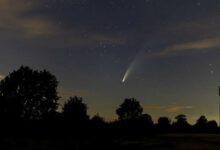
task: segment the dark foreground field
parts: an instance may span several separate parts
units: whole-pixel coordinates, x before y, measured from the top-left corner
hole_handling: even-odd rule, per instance
[[[150,150],[148,149],[163,150],[220,150],[220,135],[210,134],[167,134],[165,135],[160,135],[148,137],[143,138],[143,137],[136,138],[132,137],[128,138],[122,138],[114,139],[110,141],[106,139],[101,139],[101,141],[97,139],[92,138],[88,140],[80,140],[80,141],[72,139],[68,139],[56,138],[48,140],[39,138],[39,139],[16,138],[10,139],[12,138],[7,138],[1,139],[1,146],[5,150],[57,150],[92,149],[99,149],[106,150],[104,149],[119,150],[126,150],[130,149],[139,150]]]
[[[118,143],[121,147],[131,149],[135,149],[135,148],[143,150],[154,149],[159,150],[163,149],[164,150],[177,150],[175,149],[184,150],[220,150],[220,135],[208,134],[168,134],[164,135],[159,135],[154,137],[146,138],[141,138],[137,140],[125,140],[121,139]]]

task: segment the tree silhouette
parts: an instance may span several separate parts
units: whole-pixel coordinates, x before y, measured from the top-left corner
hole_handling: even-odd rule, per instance
[[[158,120],[158,127],[161,129],[168,129],[171,125],[171,120],[169,118],[165,117],[160,117]]]
[[[100,117],[99,114],[97,114],[91,118],[92,123],[95,124],[99,124],[97,125],[104,124],[105,124],[105,122],[104,118]]]
[[[57,110],[57,102],[58,98],[57,93],[57,88],[58,82],[55,76],[49,72],[45,70],[41,71],[31,69],[28,67],[21,66],[18,70],[11,73],[4,79],[0,83],[0,113],[3,118],[12,119],[19,119],[30,120],[41,119],[45,116]]]
[[[208,121],[207,123],[207,127],[209,131],[214,132],[216,132],[218,128],[218,125],[216,121],[212,120],[213,121]]]
[[[186,115],[180,114],[182,115],[179,115],[175,117],[176,121],[177,122],[174,122],[173,126],[178,130],[184,131],[188,129],[190,126],[188,122],[187,123],[187,119]]]
[[[75,97],[77,96],[73,97],[70,97],[69,99],[65,104],[63,108],[63,114],[65,119],[67,120],[76,122],[81,123],[81,122],[88,121],[89,120],[89,116],[87,114],[87,108],[86,104],[83,103],[83,99],[79,97]]]
[[[153,126],[154,123],[153,122],[152,117],[148,114],[144,114],[140,116],[138,120],[139,120],[140,125],[143,127],[148,127],[148,128]]]
[[[107,125],[104,119],[105,118],[100,117],[99,114],[97,114],[91,118],[91,122],[93,129],[100,129],[98,130],[102,129]]]
[[[196,128],[200,130],[205,130],[207,126],[208,121],[206,117],[205,116],[201,116],[197,121],[195,125]]]
[[[136,99],[132,98],[133,99],[125,99],[125,100],[119,107],[116,111],[116,112],[118,116],[119,120],[124,121],[129,120],[133,120],[137,119],[142,115],[143,109],[140,104]]]
[[[186,115],[181,115],[183,114],[177,116],[174,118],[178,121],[175,123],[186,124],[187,123],[187,119]]]

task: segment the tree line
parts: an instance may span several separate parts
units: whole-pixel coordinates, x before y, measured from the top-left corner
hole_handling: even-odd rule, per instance
[[[137,133],[176,132],[213,132],[215,133],[219,131],[216,121],[208,121],[205,116],[201,116],[197,121],[195,125],[190,125],[187,121],[187,116],[182,114],[175,117],[175,121],[173,122],[167,117],[160,117],[156,123],[154,123],[151,116],[143,113],[143,107],[141,106],[139,101],[133,98],[127,99],[116,109],[116,113],[119,119],[111,122],[106,122],[103,118],[98,115],[96,115],[90,118],[87,112],[87,105],[83,102],[83,98],[75,96],[69,98],[64,105],[61,112],[58,112],[59,100],[60,98],[57,91],[58,83],[56,77],[46,70],[38,71],[40,70],[34,70],[26,66],[21,66],[19,69],[14,71],[0,81],[0,118],[6,128],[13,132],[23,128],[22,132],[30,127],[31,127],[31,131],[48,131],[55,132],[51,129],[63,128],[69,131],[78,131],[83,128],[84,131],[103,131],[111,133]],[[14,129],[15,124],[11,123],[16,123],[17,128]]]

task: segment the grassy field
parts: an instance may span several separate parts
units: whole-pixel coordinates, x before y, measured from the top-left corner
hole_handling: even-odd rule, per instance
[[[220,135],[210,134],[167,134],[165,135],[159,135],[151,137],[143,138],[123,138],[115,139],[111,142],[102,140],[102,142],[93,139],[82,142],[78,142],[75,140],[69,139],[65,139],[60,138],[55,140],[50,140],[40,139],[36,140],[30,139],[19,139],[21,138],[13,139],[1,139],[1,147],[4,147],[4,150],[61,150],[69,150],[92,149],[97,148],[95,149],[110,150],[131,150],[129,149],[138,150],[194,150],[220,150]]]

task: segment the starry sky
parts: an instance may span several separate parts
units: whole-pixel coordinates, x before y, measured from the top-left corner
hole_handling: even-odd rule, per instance
[[[133,97],[138,99],[144,108],[144,112],[151,114],[155,120],[159,116],[168,116],[172,118],[178,114],[186,114],[190,122],[194,122],[200,115],[205,115],[210,119],[218,120],[218,89],[220,77],[220,28],[220,0],[214,0],[18,0],[0,0],[0,80],[22,65],[27,65],[35,69],[46,69],[57,76],[59,83],[59,95],[63,98],[59,101],[62,105],[68,97],[76,95],[83,97],[88,105],[90,115],[99,114],[109,120],[116,119],[115,110],[124,99]],[[122,82],[123,77],[127,78]]]

